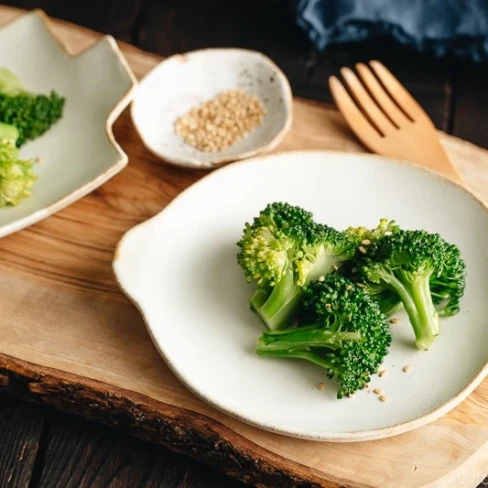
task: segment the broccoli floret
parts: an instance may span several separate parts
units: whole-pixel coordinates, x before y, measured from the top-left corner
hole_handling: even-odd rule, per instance
[[[356,257],[361,255],[372,243],[377,241],[385,236],[391,235],[401,230],[395,221],[391,221],[385,218],[381,218],[377,227],[373,229],[369,229],[365,227],[350,227],[344,232],[349,236],[356,241],[357,245]],[[397,294],[394,293],[387,289],[383,289],[375,288],[371,296],[379,303],[381,311],[388,317],[389,317],[400,311],[403,307],[402,303]],[[344,274],[355,281],[359,281],[357,275],[356,260],[352,260],[348,265],[343,268]]]
[[[48,95],[36,95],[28,93],[21,93],[13,96],[5,93],[0,93],[0,121],[13,125],[19,130],[19,136],[16,143],[18,147],[22,146],[26,141],[35,139],[43,134],[57,121],[62,117],[65,99],[53,91]]]
[[[32,187],[37,177],[33,171],[33,161],[29,160],[21,160],[17,159],[18,151],[13,140],[4,139],[0,141],[0,207],[9,206],[14,206],[20,203],[21,200],[30,196]]]
[[[328,274],[322,282],[316,281],[307,286],[303,293],[299,315],[302,326],[292,329],[264,333],[258,340],[256,351],[258,355],[266,357],[304,359],[324,368],[329,378],[334,378],[340,385],[337,395],[340,398],[361,389],[370,381],[371,375],[375,373],[387,354],[392,340],[387,319],[381,312],[377,303],[370,298],[364,291],[345,277]]]
[[[244,271],[248,282],[255,281],[257,288],[250,301],[252,309],[257,313],[270,330],[281,329],[291,324],[301,297],[303,287],[312,281],[337,269],[343,261],[351,258],[354,252],[354,243],[342,233],[330,227],[314,223],[312,214],[301,208],[278,202],[268,205],[251,224],[247,223],[242,237],[238,244],[240,251],[238,255],[238,262]]]
[[[362,244],[367,245],[380,239],[386,235],[391,235],[401,230],[395,221],[390,221],[385,218],[381,218],[377,227],[373,229],[369,229],[365,227],[350,227],[344,232],[356,241],[358,245]]]
[[[466,266],[461,256],[460,250],[454,245],[445,242],[444,259],[442,269],[439,275],[432,276],[430,282],[430,288],[434,303],[439,316],[452,316],[458,313],[460,309],[459,305],[465,289]]]
[[[434,304],[448,300],[443,309],[448,313],[455,310],[464,290],[464,266],[458,249],[445,241],[437,234],[431,234],[424,231],[409,231],[401,230],[372,243],[364,254],[358,258],[357,269],[359,280],[366,286],[366,290],[374,295],[385,290],[395,293],[402,302],[408,315],[415,333],[417,348],[425,350],[429,349],[439,332],[439,314]],[[431,292],[431,282],[433,287],[433,292]]]
[[[17,140],[17,147],[22,146],[26,141],[34,139],[45,133],[56,121],[62,117],[65,102],[64,98],[58,95],[55,91],[51,91],[50,95],[34,94],[25,89],[20,79],[7,68],[0,68],[0,122],[13,125],[18,129],[19,133]]]

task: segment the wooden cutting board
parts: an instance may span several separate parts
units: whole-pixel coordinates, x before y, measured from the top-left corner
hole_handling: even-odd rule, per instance
[[[233,419],[204,404],[183,387],[169,370],[154,348],[139,314],[117,287],[111,269],[114,248],[124,232],[160,211],[180,192],[205,173],[174,168],[161,163],[142,146],[126,111],[116,123],[115,136],[130,158],[130,164],[122,173],[93,193],[65,210],[30,228],[0,240],[0,387],[16,396],[39,402],[123,429],[135,435],[213,464],[226,473],[258,486],[283,487],[476,487],[488,472],[488,379],[459,407],[435,423],[396,437],[373,442],[342,444],[320,443],[292,439],[261,431]],[[278,149],[331,149],[349,151],[363,151],[334,109],[296,99],[294,127]],[[469,187],[488,200],[488,152],[453,137],[442,136],[447,150]],[[84,50],[98,38],[97,34],[66,23],[56,22],[53,28],[72,54]],[[161,59],[122,43],[122,49],[137,76],[141,77]],[[0,7],[0,23],[10,20],[21,11]]]

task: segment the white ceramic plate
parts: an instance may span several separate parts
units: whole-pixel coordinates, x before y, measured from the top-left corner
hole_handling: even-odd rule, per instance
[[[176,375],[189,389],[209,403],[235,417],[262,428],[287,435],[326,441],[355,441],[387,437],[416,428],[441,416],[461,402],[486,376],[488,369],[488,256],[485,249],[488,238],[488,209],[464,189],[433,173],[380,157],[328,152],[292,152],[274,155],[227,167],[211,174],[176,198],[163,212],[128,232],[119,245],[114,267],[120,285],[142,311],[154,343]],[[392,327],[394,339],[390,354],[383,363],[390,373],[384,378],[374,377],[370,387],[383,389],[390,399],[386,404],[363,389],[354,398],[336,399],[337,385],[332,381],[326,381],[326,391],[319,391],[316,386],[325,379],[321,368],[298,361],[259,358],[254,353],[255,343],[264,327],[248,307],[248,299],[252,291],[236,262],[237,245],[245,222],[251,220],[268,202],[285,201],[313,211],[318,220],[342,230],[350,225],[375,226],[381,217],[394,218],[402,227],[438,232],[446,239],[458,245],[467,264],[467,285],[461,312],[456,316],[442,321],[442,332],[428,353],[415,349],[413,332],[406,318]],[[407,375],[401,369],[412,364],[412,371]]]
[[[223,48],[221,49],[205,49],[170,57],[159,64],[142,80],[136,92],[131,109],[133,122],[145,145],[150,151],[164,160],[173,164],[204,169],[269,151],[278,145],[291,126],[292,120],[292,98],[290,85],[284,74],[269,58],[258,52],[243,49]],[[198,105],[216,96],[220,91],[241,89],[260,98],[267,112],[262,124],[247,137],[222,151],[214,152],[202,152],[185,143],[183,139],[174,133],[174,124],[176,119]]]
[[[16,207],[0,208],[0,238],[39,221],[79,199],[105,182],[125,167],[128,159],[113,137],[112,126],[117,117],[130,101],[136,81],[112,36],[105,36],[85,52],[75,57],[70,56],[51,33],[48,18],[40,11],[35,11],[22,16],[0,29],[0,66],[8,68],[19,76],[26,88],[34,92],[48,93],[53,89],[66,98],[64,115],[46,134],[22,147],[20,157],[41,157],[44,162],[36,166],[35,171],[39,178],[34,185],[32,196]]]

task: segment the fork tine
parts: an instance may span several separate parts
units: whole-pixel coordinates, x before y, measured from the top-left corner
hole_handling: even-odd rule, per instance
[[[381,85],[373,74],[369,67],[362,63],[357,63],[356,68],[360,76],[360,77],[384,112],[393,122],[398,127],[400,127],[409,121],[405,115],[393,102],[391,98]]]
[[[353,94],[357,102],[362,108],[366,114],[372,121],[382,134],[386,134],[391,131],[393,127],[390,121],[378,107],[378,106],[368,93],[354,72],[348,68],[342,68],[341,73],[346,84]]]
[[[398,80],[381,62],[374,60],[369,63],[375,73],[386,88],[391,96],[412,120],[416,120],[420,117],[426,118],[430,120],[425,112],[422,108]]]
[[[337,106],[351,128],[362,141],[371,149],[375,152],[375,142],[379,142],[381,140],[381,136],[377,131],[364,116],[350,96],[343,85],[334,75],[329,78],[329,87],[335,102]]]

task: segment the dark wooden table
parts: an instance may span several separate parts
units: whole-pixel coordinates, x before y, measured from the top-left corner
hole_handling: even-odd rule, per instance
[[[379,41],[333,48],[319,55],[294,23],[292,13],[286,0],[247,0],[240,2],[224,0],[101,0],[90,2],[76,0],[12,0],[6,4],[29,9],[41,7],[51,16],[70,21],[113,36],[158,54],[167,55],[203,47],[234,46],[260,50],[277,62],[290,79],[295,95],[331,103],[326,80],[342,66],[374,58],[384,61],[427,110],[438,128],[484,147],[488,146],[488,66],[473,66],[450,59],[438,61],[387,41]],[[26,487],[63,488],[92,487],[163,488],[199,488],[238,487],[242,485],[194,461],[147,444],[101,426],[0,395],[0,488]],[[481,485],[488,486],[488,479]]]

